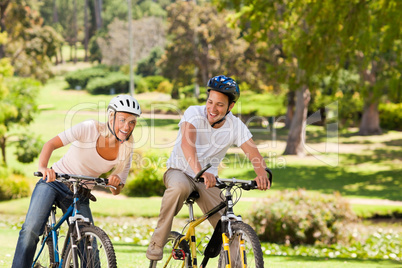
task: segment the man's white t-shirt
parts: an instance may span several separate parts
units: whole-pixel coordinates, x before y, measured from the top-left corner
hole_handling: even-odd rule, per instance
[[[250,139],[253,136],[244,123],[230,112],[226,115],[226,119],[221,127],[216,129],[211,127],[210,123],[208,122],[205,105],[201,106],[190,106],[185,112],[179,124],[179,128],[185,121],[191,124],[197,129],[196,148],[197,156],[201,167],[205,167],[209,162],[213,166],[207,171],[217,176],[218,174],[218,167],[220,163],[225,156],[228,149],[233,145],[240,147],[242,144]],[[196,175],[188,163],[183,153],[181,146],[182,137],[180,129],[175,143],[174,148],[167,162],[167,168],[172,168],[179,169],[188,175],[193,177]]]
[[[78,124],[67,130],[59,134],[58,135],[64,146],[70,143],[72,143],[66,154],[58,161],[51,166],[56,172],[68,174],[82,175],[94,177],[99,177],[100,175],[109,171],[118,163],[119,159],[111,160],[107,160],[100,156],[96,148],[97,141],[100,135],[94,120],[89,120]],[[120,178],[122,183],[125,184],[131,164],[131,158],[125,168],[121,173],[117,174]]]

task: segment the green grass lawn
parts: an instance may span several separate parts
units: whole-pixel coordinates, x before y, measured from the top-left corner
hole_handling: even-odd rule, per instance
[[[259,198],[268,197],[278,191],[303,188],[309,191],[331,194],[336,191],[347,199],[363,198],[367,203],[352,204],[353,210],[362,217],[369,217],[377,213],[388,215],[396,211],[402,212],[401,206],[390,204],[374,204],[369,200],[385,200],[402,201],[401,189],[402,179],[402,132],[387,131],[382,135],[367,137],[356,136],[356,129],[340,130],[337,136],[329,136],[323,127],[308,126],[306,146],[311,149],[309,154],[304,158],[282,155],[286,144],[287,131],[279,126],[274,133],[260,126],[251,126],[255,140],[267,163],[274,173],[274,182],[272,190],[264,192],[258,191],[243,192],[244,200],[236,206],[236,213],[245,215]],[[147,240],[135,242],[125,242],[125,232],[131,233],[142,232],[138,236],[150,238],[160,206],[160,198],[106,198],[100,197],[98,202],[91,205],[97,223],[109,231],[115,246],[120,267],[146,267],[145,253]],[[27,129],[14,128],[13,132],[29,131],[40,135],[45,142],[65,129],[83,120],[92,119],[105,121],[104,111],[111,96],[105,95],[92,96],[81,90],[70,90],[62,77],[57,77],[48,82],[41,91],[38,102],[42,111]],[[169,118],[161,119],[143,116],[133,134],[136,141],[135,150],[145,152],[153,149],[163,155],[169,155],[176,137],[178,119]],[[29,197],[16,200],[0,202],[0,241],[8,241],[0,244],[0,267],[10,267],[19,229],[23,221],[29,202]],[[331,259],[296,256],[266,256],[265,260],[269,267],[396,267],[402,264],[387,260]],[[283,99],[269,94],[259,95],[244,94],[243,101],[239,106],[243,112],[256,110],[263,116],[283,113]],[[243,179],[252,179],[255,175],[253,169],[239,149],[233,148],[229,152],[220,171],[220,177],[237,177]],[[22,164],[15,161],[14,154],[15,149],[12,145],[7,148],[7,156],[10,167],[26,175],[33,187],[37,179],[32,176],[32,172],[36,171],[37,162],[29,164]],[[135,95],[144,105],[145,114],[151,110],[154,103],[167,106],[174,105],[178,102],[147,93]],[[61,148],[53,153],[50,163],[58,160],[68,148]],[[187,216],[187,212],[184,208],[178,216],[179,220]],[[144,224],[132,223],[134,219],[140,219]],[[201,214],[197,206],[196,215]],[[329,147],[333,151],[324,151]]]

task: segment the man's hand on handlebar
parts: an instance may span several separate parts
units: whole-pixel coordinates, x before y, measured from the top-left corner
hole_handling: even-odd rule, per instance
[[[255,179],[257,186],[259,190],[265,190],[270,189],[271,186],[267,174],[263,174],[265,175],[258,175]]]
[[[206,187],[206,189],[214,187],[216,184],[216,179],[214,174],[206,172],[205,171],[201,177],[204,178],[204,183]]]

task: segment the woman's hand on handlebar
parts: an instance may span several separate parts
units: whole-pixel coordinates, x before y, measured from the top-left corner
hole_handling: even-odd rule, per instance
[[[49,183],[55,181],[56,177],[56,174],[54,170],[50,168],[44,167],[39,167],[38,170],[39,171],[42,173],[43,177],[42,179],[47,181],[45,182]]]
[[[205,171],[201,177],[204,178],[204,183],[206,187],[206,189],[214,187],[216,184],[216,179],[214,174],[206,172]]]
[[[120,184],[121,182],[121,178],[120,180],[119,176],[115,175],[112,175],[108,177],[108,185],[113,186],[117,188]]]

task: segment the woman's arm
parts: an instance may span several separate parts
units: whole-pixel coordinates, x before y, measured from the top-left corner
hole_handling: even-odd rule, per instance
[[[43,176],[43,179],[47,179],[47,183],[54,181],[56,178],[54,170],[48,168],[48,163],[50,158],[53,151],[63,146],[63,144],[59,136],[56,136],[44,144],[44,145],[40,154],[38,164],[38,171],[42,172]]]

